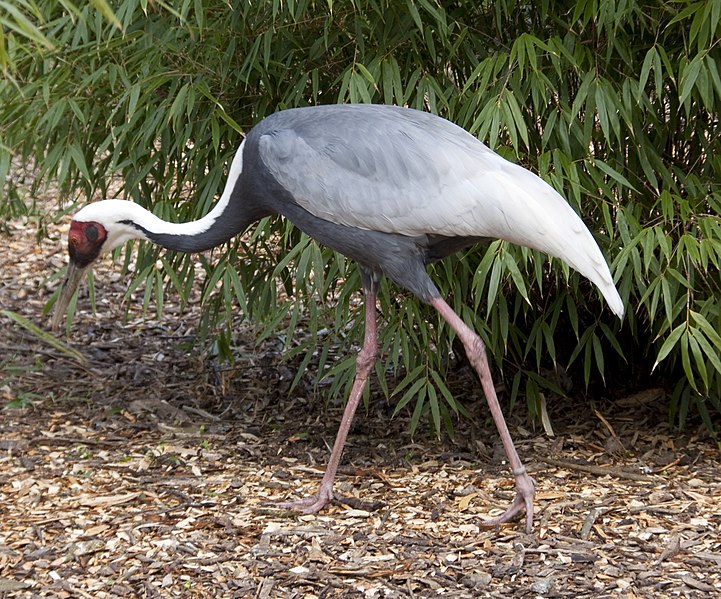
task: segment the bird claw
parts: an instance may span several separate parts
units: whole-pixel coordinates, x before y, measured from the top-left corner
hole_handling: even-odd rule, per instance
[[[516,495],[513,501],[503,514],[493,518],[481,520],[482,526],[496,526],[509,521],[525,511],[526,515],[526,533],[531,534],[533,525],[535,486],[535,481],[526,473],[525,469],[516,475]]]
[[[334,494],[331,488],[325,488],[321,485],[317,492],[313,495],[308,496],[298,500],[281,502],[264,502],[263,505],[292,510],[305,514],[314,514],[320,511],[329,505],[334,499]]]

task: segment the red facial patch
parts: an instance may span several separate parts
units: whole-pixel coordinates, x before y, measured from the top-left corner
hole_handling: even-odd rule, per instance
[[[85,267],[98,257],[101,248],[107,237],[107,232],[103,226],[95,222],[84,222],[72,221],[68,237],[68,249],[71,259],[81,267]]]

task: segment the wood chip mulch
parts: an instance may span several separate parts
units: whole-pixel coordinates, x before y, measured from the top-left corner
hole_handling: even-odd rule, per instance
[[[170,305],[159,322],[132,309],[126,322],[120,302],[127,284],[108,263],[98,270],[98,314],[80,311],[68,342],[87,358],[83,365],[43,343],[5,317],[0,317],[0,476],[0,597],[467,597],[721,597],[721,463],[718,446],[695,424],[681,434],[665,424],[664,392],[652,389],[616,402],[590,406],[578,389],[579,402],[548,398],[554,437],[521,420],[523,409],[509,418],[512,435],[537,484],[537,516],[533,535],[524,535],[520,521],[493,530],[479,526],[484,516],[505,507],[513,496],[513,483],[474,379],[460,367],[454,389],[470,389],[464,403],[478,418],[459,423],[455,437],[437,440],[424,429],[410,438],[407,414],[389,419],[392,408],[376,393],[352,429],[335,490],[344,497],[319,515],[301,516],[266,505],[312,493],[321,478],[343,407],[324,404],[323,389],[313,388],[313,373],[289,394],[294,365],[283,361],[273,340],[256,347],[251,325],[239,323],[235,340],[236,364],[220,367],[188,343],[200,307],[196,302],[182,315]],[[33,221],[8,222],[0,250],[0,304],[47,328],[41,309],[57,282],[46,280],[65,260],[60,236],[38,243]]]

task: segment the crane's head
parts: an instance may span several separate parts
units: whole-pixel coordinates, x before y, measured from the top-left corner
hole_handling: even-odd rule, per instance
[[[70,259],[66,276],[56,303],[51,327],[56,331],[64,320],[68,306],[76,290],[86,271],[98,257],[118,247],[132,238],[145,238],[143,232],[136,226],[134,217],[138,206],[125,200],[105,200],[87,205],[76,213],[72,219],[68,236],[68,251]]]

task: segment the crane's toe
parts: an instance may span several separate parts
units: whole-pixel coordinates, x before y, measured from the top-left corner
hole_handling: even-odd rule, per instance
[[[516,495],[513,501],[503,514],[493,518],[482,520],[481,524],[485,526],[495,526],[509,521],[525,511],[526,515],[526,533],[530,534],[532,532],[533,524],[535,488],[535,481],[526,473],[524,468],[522,473],[516,474]]]
[[[298,500],[281,502],[264,502],[263,505],[271,506],[279,508],[293,510],[305,514],[314,514],[320,511],[329,505],[334,500],[334,495],[331,487],[325,487],[321,485],[316,493]]]

